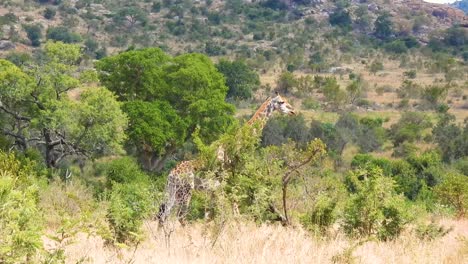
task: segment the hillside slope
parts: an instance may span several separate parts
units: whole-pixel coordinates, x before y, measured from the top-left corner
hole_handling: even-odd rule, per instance
[[[70,0],[68,1],[27,1],[3,2],[0,7],[1,50],[29,50],[48,39],[53,39],[84,43],[92,56],[97,57],[133,46],[140,47],[159,46],[171,53],[186,51],[193,51],[206,53],[212,56],[224,55],[233,56],[251,56],[250,52],[261,50],[266,60],[277,55],[284,61],[284,56],[290,56],[300,43],[316,41],[320,44],[327,43],[339,36],[334,30],[338,27],[346,28],[351,35],[350,39],[363,45],[367,42],[366,37],[374,33],[374,20],[384,12],[390,13],[395,36],[413,36],[424,43],[428,41],[430,36],[457,23],[463,23],[467,18],[460,10],[443,5],[430,4],[419,0],[409,0],[385,1],[381,0],[359,1],[316,1],[308,0],[260,1],[240,0],[222,1],[218,0],[200,1],[165,0],[145,1],[118,1]],[[337,24],[332,27],[330,23],[332,15],[337,15]],[[350,20],[339,21],[341,15],[349,16]],[[311,49],[316,49],[313,44],[304,48],[306,53]]]

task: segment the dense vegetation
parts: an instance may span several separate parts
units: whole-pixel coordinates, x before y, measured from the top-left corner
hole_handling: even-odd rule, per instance
[[[178,1],[79,1],[23,1],[22,12],[38,7],[43,22],[22,21],[9,1],[0,2],[14,11],[0,17],[1,28],[14,28],[6,36],[12,42],[30,46],[28,52],[6,51],[0,60],[0,228],[0,263],[62,262],[66,258],[65,249],[82,232],[98,236],[116,248],[137,247],[145,238],[143,223],[154,218],[164,197],[168,172],[179,162],[196,158],[200,163],[195,178],[209,187],[195,188],[186,221],[206,224],[214,245],[218,233],[232,220],[303,228],[313,236],[326,238],[338,230],[358,244],[370,241],[393,241],[407,231],[423,241],[436,239],[450,232],[434,220],[438,217],[466,218],[468,211],[468,140],[467,89],[468,31],[459,25],[441,26],[429,35],[424,23],[439,24],[425,12],[398,18],[382,0],[361,4],[342,0],[323,4],[316,1]],[[245,119],[274,91],[280,92],[296,108],[297,116],[274,115],[264,124],[245,125]],[[174,214],[163,229],[168,247],[177,220]],[[54,242],[54,249],[44,249],[42,235]],[[320,8],[330,13],[326,20],[314,15]],[[389,75],[396,71],[399,79],[378,83]],[[375,2],[382,5],[378,13],[370,7]],[[222,163],[217,158],[220,145],[224,153]],[[47,21],[55,21],[54,25],[46,27]],[[273,73],[274,81],[265,81]]]

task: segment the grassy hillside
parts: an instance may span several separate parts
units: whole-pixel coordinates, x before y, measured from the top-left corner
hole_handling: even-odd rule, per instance
[[[0,0],[0,209],[0,263],[167,263],[358,263],[462,263],[468,256],[468,32],[466,16],[459,9],[420,1],[352,0],[317,1],[313,0],[156,0],[134,1],[94,0]],[[269,120],[246,122],[264,102]]]

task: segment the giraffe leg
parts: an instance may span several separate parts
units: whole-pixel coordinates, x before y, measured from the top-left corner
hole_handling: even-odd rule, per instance
[[[164,224],[170,215],[171,212],[176,203],[177,197],[177,182],[174,177],[173,175],[169,175],[168,180],[166,187],[165,196],[164,202],[159,206],[159,211],[157,215],[158,220],[160,224],[160,225]]]
[[[191,186],[185,186],[184,191],[184,193],[181,200],[180,201],[180,207],[177,214],[178,219],[182,226],[185,226],[186,224],[186,217],[188,213],[190,203],[192,195],[192,191],[190,187]]]

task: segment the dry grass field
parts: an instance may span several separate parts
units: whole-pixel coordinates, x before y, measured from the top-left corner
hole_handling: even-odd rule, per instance
[[[157,223],[150,221],[145,224],[147,238],[135,248],[118,249],[105,245],[104,241],[98,237],[81,234],[65,250],[68,263],[370,263],[374,264],[381,263],[468,263],[468,220],[453,220],[443,219],[440,224],[454,229],[447,235],[432,241],[423,241],[418,239],[413,232],[408,231],[395,241],[385,242],[377,242],[371,241],[356,245],[356,241],[350,241],[339,230],[326,237],[314,237],[301,228],[287,228],[277,225],[264,225],[258,226],[249,222],[238,222],[227,225],[220,234],[213,246],[213,237],[207,234],[205,226],[199,224],[195,224],[185,227],[177,227],[172,235],[170,247],[166,246],[164,232],[157,229]],[[50,243],[45,243],[50,250],[55,246]]]

